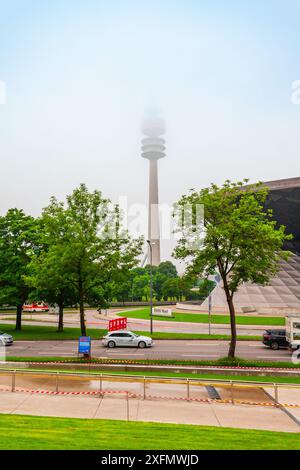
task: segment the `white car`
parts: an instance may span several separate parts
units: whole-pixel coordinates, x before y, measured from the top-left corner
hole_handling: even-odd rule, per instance
[[[120,347],[126,347],[145,348],[153,346],[153,342],[152,338],[145,336],[140,336],[132,332],[124,330],[114,331],[109,333],[103,338],[102,343],[105,347],[111,348]]]
[[[4,346],[8,346],[13,344],[13,337],[10,335],[6,333],[0,332],[0,345]]]

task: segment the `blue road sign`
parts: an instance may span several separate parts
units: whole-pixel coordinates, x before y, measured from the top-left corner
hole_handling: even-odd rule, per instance
[[[91,337],[89,337],[83,336],[79,338],[78,347],[78,353],[81,354],[90,355],[91,353]]]

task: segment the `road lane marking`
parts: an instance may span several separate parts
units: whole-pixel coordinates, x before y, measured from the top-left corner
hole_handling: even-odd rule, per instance
[[[291,357],[289,356],[276,356],[272,357],[271,355],[269,356],[257,356],[258,359],[270,359],[274,360],[279,359],[291,359]]]
[[[182,357],[219,357],[219,355],[201,354],[203,355],[199,354],[201,355],[197,354],[199,355],[187,354],[189,355],[182,355]]]
[[[107,352],[107,354],[119,354],[119,355],[124,357],[125,355],[125,357],[128,356],[132,357],[139,356],[145,356],[145,354],[140,353],[126,354],[128,355],[124,354],[120,354],[116,352],[116,353],[111,352]]]
[[[66,348],[63,349],[59,348],[52,348],[52,351],[55,352],[64,352],[68,351],[68,349]],[[69,351],[71,352],[75,350],[74,349],[70,349]]]
[[[69,357],[73,359],[73,356],[70,355],[70,353],[60,353],[60,357],[61,356]],[[57,354],[55,353],[47,353],[47,357],[57,357]],[[41,353],[37,353],[38,357],[42,358],[46,357],[44,354]]]

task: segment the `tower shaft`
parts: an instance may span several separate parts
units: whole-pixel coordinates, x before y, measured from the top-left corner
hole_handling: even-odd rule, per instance
[[[148,227],[148,263],[157,266],[161,263],[160,255],[160,235],[159,212],[158,178],[158,160],[165,157],[165,139],[162,137],[165,132],[165,128],[164,121],[155,116],[149,117],[143,122],[142,131],[145,136],[142,140],[142,157],[149,160],[149,204]]]
[[[148,237],[151,242],[152,248],[152,265],[157,267],[160,263],[160,235],[159,212],[159,207],[158,184],[158,169],[157,160],[149,160],[149,207],[148,230]],[[147,259],[150,261],[150,252]]]

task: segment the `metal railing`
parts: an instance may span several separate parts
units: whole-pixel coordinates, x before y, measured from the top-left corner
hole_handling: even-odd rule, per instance
[[[246,403],[247,400],[238,400],[235,395],[239,391],[247,389],[272,389],[274,396],[269,395],[269,400],[273,401],[273,406],[282,406],[279,399],[280,389],[289,389],[300,390],[300,384],[279,383],[258,381],[249,381],[218,379],[211,379],[189,378],[120,374],[96,373],[35,371],[16,369],[2,369],[0,372],[0,387],[3,386],[3,377],[10,377],[6,385],[11,392],[19,391],[38,392],[40,383],[34,383],[34,380],[43,378],[51,382],[45,385],[51,388],[48,393],[73,393],[92,394],[102,396],[111,393],[129,393],[133,397],[139,397],[144,399],[159,398],[168,398],[177,399],[173,396],[161,396],[148,393],[148,389],[151,384],[156,384],[169,385],[172,392],[178,392],[178,388],[172,391],[172,386],[182,386],[181,392],[185,391],[183,397],[177,398],[186,401],[197,400],[197,398],[192,398],[191,392],[192,388],[212,386],[222,390],[227,389],[229,398],[225,400],[211,400],[214,401],[235,403],[242,402]],[[98,382],[99,386],[96,391],[67,392],[66,380],[75,381],[91,381]],[[103,389],[104,382],[128,384],[132,383],[141,385],[141,390],[137,393],[122,389],[110,391]],[[23,378],[27,379],[31,379],[30,388],[20,387]],[[207,401],[202,398],[197,401]],[[258,404],[260,403],[254,400],[253,403]],[[247,401],[251,404],[251,400]]]

